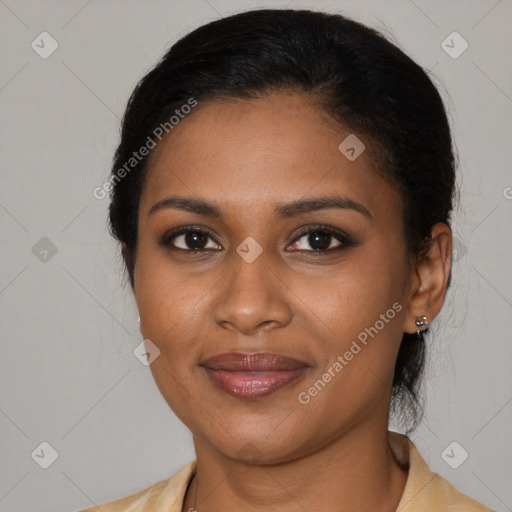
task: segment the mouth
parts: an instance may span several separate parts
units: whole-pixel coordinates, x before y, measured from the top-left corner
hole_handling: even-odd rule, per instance
[[[223,391],[237,398],[253,399],[268,396],[285,387],[289,386],[307,372],[310,367],[308,364],[289,357],[267,352],[249,353],[230,352],[221,354],[208,358],[200,364],[204,369],[212,383]]]

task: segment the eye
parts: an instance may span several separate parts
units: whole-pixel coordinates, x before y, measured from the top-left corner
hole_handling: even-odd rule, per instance
[[[208,231],[192,227],[183,227],[178,230],[168,233],[162,238],[161,243],[164,246],[174,249],[192,252],[197,252],[213,250],[218,250],[219,245],[214,242]]]
[[[348,235],[342,231],[331,227],[323,226],[315,226],[301,233],[290,246],[292,251],[302,251],[317,254],[331,253],[355,245]],[[215,242],[209,231],[192,226],[185,226],[165,234],[160,241],[161,245],[173,250],[184,251],[192,254],[213,251],[218,251],[223,248]]]
[[[348,236],[341,231],[327,227],[317,226],[302,233],[293,243],[290,247],[296,250],[323,254],[324,253],[330,253],[354,245]],[[308,249],[308,244],[313,250]]]

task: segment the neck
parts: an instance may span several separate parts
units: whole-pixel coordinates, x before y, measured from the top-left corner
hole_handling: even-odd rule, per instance
[[[213,449],[209,443],[194,437],[197,460],[197,472],[189,487],[182,510],[196,509],[200,512],[241,509],[253,512],[265,511],[269,512],[286,510],[291,512],[318,509],[335,510],[339,512],[368,509],[378,511],[395,512],[401,498],[407,478],[407,470],[402,469],[395,459],[388,442],[387,428],[383,429],[381,425],[360,425],[316,452],[287,462],[270,465],[251,465],[228,458]]]

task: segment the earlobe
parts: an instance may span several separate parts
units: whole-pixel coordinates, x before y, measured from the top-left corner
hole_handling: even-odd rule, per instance
[[[424,330],[423,326],[418,326],[417,322],[423,317],[427,317],[427,323],[431,323],[440,310],[444,302],[449,281],[452,259],[452,235],[449,226],[443,223],[436,223],[431,230],[431,242],[427,252],[418,259],[415,270],[414,288],[411,292],[408,308],[408,314],[404,331],[412,334]]]

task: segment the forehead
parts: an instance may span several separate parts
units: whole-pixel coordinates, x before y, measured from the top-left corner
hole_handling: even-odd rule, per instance
[[[140,212],[148,211],[150,206],[167,195],[178,193],[208,199],[217,202],[260,209],[278,202],[295,200],[306,195],[315,196],[336,192],[367,204],[370,210],[387,194],[392,196],[394,192],[374,169],[378,162],[370,142],[335,123],[303,93],[275,93],[258,99],[221,101],[200,105],[187,117],[181,120],[152,153],[141,201]],[[359,152],[364,146],[357,146],[359,140],[365,147],[356,159],[349,159],[344,151],[346,145],[341,144],[346,140]]]

